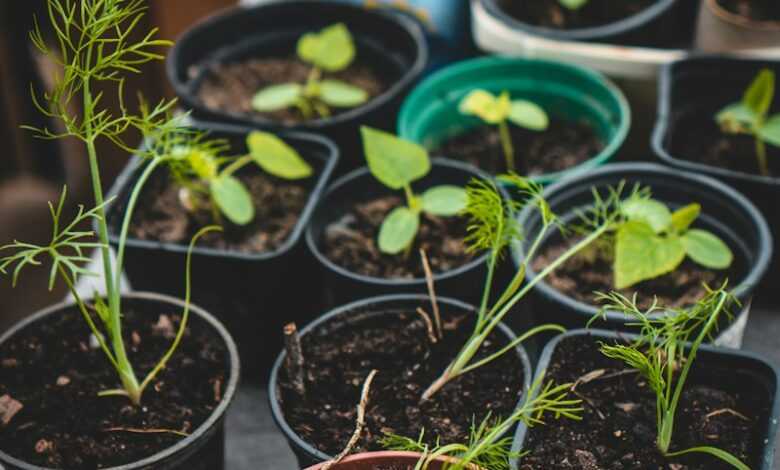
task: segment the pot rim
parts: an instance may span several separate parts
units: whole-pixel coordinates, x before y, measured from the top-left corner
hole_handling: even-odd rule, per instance
[[[392,461],[403,460],[409,463],[415,463],[424,455],[419,453],[407,451],[374,451],[372,452],[363,452],[346,456],[339,464],[334,467],[334,470],[338,470],[340,465],[354,462],[358,463],[367,460],[371,461],[380,460],[387,460]],[[458,459],[445,456],[441,456],[435,461],[445,463],[456,463]],[[325,463],[324,462],[306,468],[305,470],[320,470]]]
[[[705,7],[710,9],[714,16],[722,21],[737,27],[754,30],[770,32],[776,32],[780,33],[780,21],[776,20],[754,20],[732,12],[720,5],[717,0],[706,0]]]
[[[279,402],[277,386],[280,372],[286,353],[283,348],[274,363],[268,384],[268,397],[273,419],[288,441],[292,441],[295,445],[314,458],[323,461],[331,459],[332,457],[317,449],[298,435],[287,422]],[[429,296],[425,294],[393,294],[366,298],[343,305],[330,310],[305,326],[300,332],[301,338],[335,318],[349,313],[355,310],[370,306],[377,306],[376,314],[383,315],[394,314],[381,310],[382,306],[396,302],[411,301],[429,301]],[[520,398],[517,404],[519,406],[528,390],[531,383],[529,379],[532,375],[532,370],[529,356],[522,344],[517,344],[515,351],[521,364],[524,379]],[[474,306],[450,297],[437,297],[440,305],[444,304],[470,312],[477,311]],[[517,337],[515,333],[502,322],[499,326],[499,331],[511,340]]]
[[[197,441],[210,429],[223,419],[237,392],[240,374],[240,361],[236,345],[232,338],[222,323],[209,313],[196,305],[190,303],[190,312],[209,324],[218,334],[222,339],[227,349],[230,365],[226,372],[230,375],[220,402],[208,418],[195,430],[188,436],[175,444],[157,453],[138,461],[108,468],[104,470],[141,470],[175,455]],[[0,337],[0,344],[5,342],[31,325],[61,311],[75,306],[76,302],[67,300],[45,308],[22,320],[17,323]],[[131,299],[170,304],[184,309],[185,302],[177,298],[162,294],[147,292],[133,292],[120,295],[124,299]],[[0,449],[0,462],[15,466],[25,470],[58,470],[52,468],[35,466],[8,455]]]
[[[222,120],[240,121],[269,128],[320,131],[326,128],[358,120],[386,105],[416,80],[425,68],[429,57],[428,45],[423,30],[417,22],[406,16],[379,9],[368,9],[349,4],[322,0],[269,0],[257,5],[229,7],[211,15],[189,28],[177,39],[166,60],[166,70],[168,78],[178,96],[189,106],[198,112],[204,112],[218,117]],[[395,23],[406,32],[416,45],[417,56],[411,66],[404,72],[402,76],[382,93],[370,100],[365,104],[330,117],[315,119],[289,125],[267,118],[240,113],[210,109],[194,96],[194,91],[191,87],[192,80],[180,81],[177,68],[182,44],[192,42],[201,34],[216,25],[230,22],[233,18],[270,8],[290,6],[295,4],[324,7],[346,11],[365,16],[368,15],[382,17],[387,21]]]

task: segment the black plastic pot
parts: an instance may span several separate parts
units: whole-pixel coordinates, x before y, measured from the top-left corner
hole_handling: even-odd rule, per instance
[[[404,95],[427,66],[428,50],[423,32],[415,21],[403,15],[383,10],[371,9],[324,0],[266,1],[256,7],[237,7],[211,17],[190,29],[177,41],[168,58],[167,71],[169,79],[184,106],[192,109],[195,117],[222,122],[232,122],[264,128],[312,131],[328,136],[337,143],[344,157],[341,168],[350,169],[361,165],[359,126],[364,125],[390,130],[394,129],[396,114]],[[289,127],[261,117],[212,110],[197,98],[196,91],[211,64],[237,61],[248,57],[293,56],[297,40],[304,33],[319,29],[337,22],[345,23],[355,39],[358,58],[368,61],[382,73],[383,78],[393,83],[390,88],[364,105],[326,119],[312,120]]]
[[[780,387],[780,371],[774,366],[758,355],[747,352],[702,345],[697,352],[696,364],[692,369],[690,378],[695,381],[697,377],[701,380],[713,379],[712,370],[721,371],[720,376],[725,376],[733,383],[749,383],[756,392],[755,397],[762,393],[769,397],[771,404],[771,413],[761,418],[761,422],[756,424],[757,431],[763,438],[764,447],[761,452],[761,466],[753,470],[773,470],[773,463],[780,412],[780,400],[778,400],[778,391]],[[595,341],[624,340],[634,338],[634,336],[601,330],[588,330],[578,329],[556,336],[546,345],[536,370],[535,380],[549,368],[551,360],[557,346],[568,339],[579,337],[591,337]],[[520,422],[515,435],[512,449],[515,453],[523,449],[528,427]],[[518,461],[509,462],[513,470],[518,469]]]
[[[237,390],[240,373],[239,357],[235,343],[223,325],[209,313],[197,306],[190,305],[191,321],[205,322],[214,329],[224,341],[229,357],[229,363],[224,364],[228,379],[225,384],[222,399],[210,417],[187,437],[167,449],[140,461],[120,466],[112,467],[106,470],[143,470],[147,469],[164,470],[219,470],[224,468],[225,444],[224,422],[227,411],[231,404]],[[124,305],[131,304],[156,316],[162,311],[181,310],[185,304],[179,299],[154,293],[135,292],[123,295]],[[45,321],[49,318],[60,314],[64,311],[75,307],[70,301],[46,308],[21,321],[0,337],[0,345],[33,324]],[[0,442],[0,469],[11,470],[52,470],[20,461],[4,452]]]
[[[329,259],[321,249],[321,240],[328,225],[341,219],[354,203],[397,193],[377,181],[368,168],[364,167],[353,171],[335,181],[324,194],[306,231],[306,243],[323,271],[323,286],[324,304],[329,307],[344,304],[360,298],[396,293],[427,292],[426,282],[424,278],[407,279],[370,277],[347,270]],[[441,273],[434,273],[435,290],[438,295],[447,296],[477,304],[481,298],[486,272],[487,254],[482,254],[459,268]],[[415,192],[420,193],[426,189],[441,184],[464,185],[474,178],[489,180],[489,176],[471,166],[448,159],[433,158],[430,174],[412,185]],[[502,188],[503,197],[509,197]]]
[[[702,164],[689,160],[686,155],[677,155],[671,151],[670,144],[679,133],[678,123],[687,117],[696,114],[712,116],[728,103],[739,101],[746,87],[761,68],[768,68],[780,74],[780,63],[775,61],[753,60],[724,56],[701,56],[678,61],[663,67],[659,81],[658,108],[658,117],[652,140],[653,151],[664,163],[677,168],[713,177],[740,191],[758,207],[766,218],[774,234],[775,249],[780,239],[780,212],[777,207],[780,196],[780,177],[765,177]],[[780,259],[774,259],[760,291],[772,304],[780,304],[780,296],[775,288],[780,277]],[[776,105],[772,112],[778,112]]]
[[[338,152],[332,142],[318,136],[302,133],[282,133],[281,137],[316,169],[311,181],[308,200],[289,239],[275,251],[250,254],[196,246],[193,251],[192,272],[192,302],[217,313],[236,339],[245,361],[244,371],[254,377],[264,376],[271,364],[273,356],[281,345],[280,333],[285,322],[309,322],[314,316],[307,316],[315,306],[311,297],[297,295],[303,286],[316,285],[316,262],[309,256],[301,239],[304,230],[338,160]],[[125,272],[132,287],[137,290],[152,290],[179,297],[184,297],[185,262],[188,243],[180,244],[138,239],[128,236],[125,254]],[[139,174],[137,157],[121,173],[109,193],[117,198],[107,209],[110,245],[115,249],[118,243],[120,225],[130,193]],[[235,140],[235,145],[243,145],[244,136],[253,129],[240,126],[209,123],[195,123],[195,128],[209,131],[211,136]]]
[[[702,205],[702,213],[695,224],[716,234],[729,245],[734,253],[734,267],[739,277],[731,280],[729,285],[745,307],[748,307],[755,288],[767,270],[772,254],[772,238],[765,220],[753,204],[733,189],[711,178],[647,163],[609,164],[587,174],[582,174],[548,187],[543,193],[552,209],[565,222],[576,220],[576,211],[593,204],[591,189],[596,187],[603,196],[609,187],[615,187],[623,180],[630,189],[637,183],[651,188],[653,196],[674,209],[695,201]],[[569,328],[582,328],[599,312],[598,307],[567,296],[543,280],[531,292],[529,299],[536,321],[559,323]],[[523,259],[525,250],[541,228],[541,219],[532,208],[525,208],[518,217],[527,234],[524,241],[513,246],[513,255],[516,262]],[[747,308],[737,315],[732,325],[721,324],[720,343],[739,347],[747,318]],[[606,318],[593,322],[596,327],[613,330],[632,331],[636,327],[625,324],[629,317],[617,312],[606,312]],[[559,232],[551,231],[541,246],[559,236]],[[527,281],[536,276],[536,271],[529,267]]]
[[[423,303],[430,301],[428,296],[415,294],[401,294],[370,298],[351,303],[332,310],[308,325],[300,332],[302,340],[306,341],[305,337],[324,325],[331,324],[330,331],[349,327],[382,315],[394,315],[403,310],[412,311]],[[286,421],[280,403],[280,395],[278,381],[286,354],[283,350],[277,358],[272,370],[268,386],[269,403],[274,421],[287,440],[299,463],[299,468],[304,468],[333,458],[299,437]],[[475,313],[474,307],[454,299],[443,297],[438,300],[443,309],[449,309],[467,313]],[[528,355],[522,345],[518,345],[515,349],[524,377],[530,377],[532,372]],[[510,328],[501,323],[498,330],[510,341],[517,337]],[[523,388],[524,393],[528,390],[530,382],[526,379]],[[404,435],[403,430],[396,430],[399,434]]]
[[[597,42],[625,45],[652,46],[670,46],[691,40],[695,21],[697,2],[689,0],[660,0],[638,13],[615,22],[599,26],[574,29],[556,29],[524,23],[508,13],[505,6],[509,3],[533,2],[539,0],[479,0],[484,9],[492,16],[509,27],[530,34],[554,40]]]

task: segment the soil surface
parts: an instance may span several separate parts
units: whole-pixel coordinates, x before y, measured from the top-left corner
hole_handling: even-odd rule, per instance
[[[679,115],[674,120],[674,131],[668,143],[670,152],[672,156],[708,165],[749,174],[760,175],[754,139],[747,135],[732,135],[723,133],[713,118],[713,113],[696,112],[691,114]],[[767,161],[771,176],[780,177],[780,148],[767,144]]]
[[[717,0],[718,4],[728,11],[753,21],[780,21],[780,3],[775,0]]]
[[[734,269],[719,272],[707,269],[686,258],[674,272],[652,279],[638,283],[628,288],[616,291],[630,298],[636,293],[639,308],[649,308],[652,304],[655,296],[658,300],[659,305],[674,308],[683,308],[694,304],[707,294],[702,283],[712,286],[720,285],[726,278],[736,282],[737,278]],[[573,257],[546,278],[546,282],[557,290],[570,297],[591,305],[595,304],[595,292],[607,293],[615,291],[612,261],[603,256],[596,256],[589,258],[580,255]],[[575,239],[550,244],[542,250],[533,263],[533,268],[537,273],[560,257],[564,252],[576,243]]]
[[[500,2],[505,12],[519,20],[535,26],[558,29],[576,29],[600,26],[615,22],[634,15],[656,3],[659,0],[621,0],[617,2],[613,0],[589,0],[586,5],[578,10],[571,10],[561,5],[559,0],[542,0],[526,1],[504,0]]]
[[[565,170],[582,163],[595,156],[603,149],[604,144],[588,123],[552,120],[547,130],[540,132],[529,130],[510,124],[510,131],[515,152],[516,171],[526,176],[537,176]],[[497,127],[484,125],[444,141],[435,152],[440,155],[469,163],[491,174],[507,173],[508,169]]]
[[[557,383],[572,383],[595,371],[603,372],[600,378],[577,385],[575,392],[584,402],[583,421],[547,419],[547,424],[532,428],[527,436],[523,450],[531,453],[520,461],[519,470],[560,469],[627,469],[725,470],[734,468],[713,457],[698,454],[666,460],[657,452],[655,445],[656,431],[655,396],[644,379],[619,361],[606,358],[599,352],[597,339],[585,337],[565,339],[557,348],[547,369],[547,378]],[[683,393],[676,416],[672,451],[709,444],[734,454],[752,468],[758,468],[761,445],[758,422],[769,413],[769,399],[758,385],[733,372],[704,362],[699,359],[696,364]]]
[[[306,120],[297,108],[264,113],[257,112],[252,107],[252,100],[256,93],[267,86],[291,82],[305,83],[312,67],[294,57],[280,58],[249,59],[245,61],[213,65],[207,71],[197,91],[197,96],[207,108],[218,111],[264,117],[285,124],[296,124]],[[363,89],[373,98],[384,92],[390,85],[383,80],[379,72],[366,65],[356,62],[345,70],[335,73],[326,73],[322,77],[340,80]],[[334,108],[330,111],[335,115],[354,108]]]
[[[413,311],[397,311],[381,316],[357,313],[350,316],[349,327],[344,327],[343,321],[333,322],[302,338],[307,394],[303,400],[292,388],[284,370],[279,378],[281,403],[286,420],[300,437],[324,452],[334,455],[343,449],[355,427],[356,408],[364,380],[372,369],[378,369],[371,388],[366,416],[366,428],[354,452],[383,449],[378,442],[387,433],[416,438],[424,428],[426,441],[433,444],[439,436],[441,444],[467,442],[471,423],[475,419],[479,422],[490,413],[495,417],[508,416],[517,405],[525,379],[517,355],[510,353],[451,382],[426,402],[420,402],[421,395],[448,365],[465,342],[474,326],[471,318],[451,312],[447,305],[442,305],[444,340],[431,344],[424,321]],[[494,332],[483,347],[479,357],[498,350],[507,343],[506,337]],[[422,308],[431,313],[430,305],[426,303]]]
[[[199,246],[251,254],[276,250],[287,241],[297,224],[309,197],[309,190],[303,181],[294,182],[278,178],[255,171],[236,175],[245,185],[252,196],[256,217],[246,226],[235,225],[223,218],[224,232],[210,232],[197,242]],[[162,176],[148,180],[139,200],[130,227],[130,235],[135,238],[188,245],[192,237],[202,228],[214,223],[211,209],[204,207],[192,212],[185,209],[179,199],[179,186]],[[118,228],[121,221],[117,220],[113,225]],[[123,214],[123,210],[115,214]]]
[[[0,347],[0,397],[7,394],[24,405],[7,426],[0,425],[0,447],[4,452],[31,464],[48,467],[72,469],[93,469],[117,466],[141,460],[180,442],[184,436],[169,432],[139,432],[145,430],[170,430],[187,433],[195,431],[211,414],[218,405],[225,387],[228,354],[223,341],[207,323],[192,316],[181,344],[167,366],[146,391],[140,408],[134,406],[124,397],[96,397],[97,392],[121,387],[116,374],[101,349],[90,346],[91,333],[82,317],[73,309],[36,324]],[[138,375],[142,376],[152,369],[170,346],[180,319],[180,310],[148,312],[149,304],[126,300],[123,313],[128,353]]]
[[[339,220],[326,227],[320,243],[323,254],[334,263],[352,272],[368,276],[382,278],[421,278],[425,276],[419,254],[419,249],[425,249],[434,274],[455,269],[471,261],[476,254],[466,252],[466,246],[463,240],[466,234],[467,220],[461,217],[439,217],[423,213],[420,220],[420,227],[409,256],[400,255],[390,255],[380,252],[376,241],[383,220],[390,211],[404,203],[402,199],[396,196],[388,196],[357,204]]]

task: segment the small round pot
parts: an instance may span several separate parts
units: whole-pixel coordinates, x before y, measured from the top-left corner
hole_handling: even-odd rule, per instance
[[[334,470],[373,470],[379,466],[396,468],[395,465],[405,468],[412,468],[424,455],[412,452],[384,451],[376,452],[362,453],[349,456],[331,468]],[[430,470],[441,470],[447,463],[451,464],[457,462],[454,458],[441,457],[427,467]],[[306,470],[321,470],[326,463],[321,463],[307,468]]]
[[[780,43],[780,21],[756,21],[739,15],[727,10],[720,5],[717,0],[701,0],[696,30],[695,45],[696,49],[709,52],[721,52],[748,49],[754,49],[777,48]]]
[[[325,305],[330,307],[347,303],[359,298],[396,293],[427,292],[426,280],[422,278],[407,279],[371,277],[350,271],[329,259],[321,248],[321,241],[328,225],[342,218],[352,204],[360,201],[399,193],[388,188],[375,179],[368,168],[364,167],[353,171],[337,180],[328,188],[314,213],[306,232],[306,244],[323,271],[323,293]],[[437,295],[453,297],[476,304],[481,297],[486,274],[487,254],[483,254],[453,270],[433,274]],[[432,162],[431,171],[427,176],[413,184],[413,190],[419,193],[431,187],[443,184],[464,185],[474,178],[488,180],[489,176],[468,165],[450,160],[435,158]],[[504,198],[508,197],[507,193],[502,191]]]
[[[192,109],[195,117],[214,121],[239,123],[253,127],[310,131],[328,136],[336,142],[345,157],[341,169],[350,169],[360,165],[360,145],[359,126],[364,125],[391,130],[394,125],[394,118],[403,96],[424,70],[428,60],[428,50],[423,31],[416,21],[398,13],[321,0],[303,0],[285,1],[275,0],[251,7],[237,7],[211,17],[191,28],[178,40],[168,57],[167,70],[168,78],[184,106]],[[328,118],[312,120],[289,126],[262,117],[210,109],[197,96],[197,89],[211,65],[232,62],[254,56],[293,56],[298,38],[306,32],[318,30],[337,22],[345,23],[355,39],[358,57],[364,57],[386,77],[393,80],[389,89],[366,104]]]
[[[599,26],[574,29],[557,29],[538,26],[522,22],[507,13],[505,6],[510,2],[532,2],[538,0],[479,0],[480,4],[490,15],[509,27],[534,35],[556,40],[598,42],[627,45],[663,46],[674,40],[674,35],[668,33],[680,30],[677,27],[691,27],[683,23],[686,17],[685,13],[693,2],[682,0],[659,0],[653,5],[633,15],[611,23]]]
[[[345,328],[357,322],[371,320],[366,316],[394,315],[388,309],[397,310],[402,307],[415,308],[422,302],[429,302],[429,296],[402,294],[370,298],[351,303],[332,310],[305,327],[300,332],[302,340],[321,326],[333,322],[341,322],[338,328]],[[279,375],[287,353],[282,351],[277,358],[271,373],[268,388],[269,403],[275,423],[284,435],[302,468],[329,460],[333,457],[321,452],[310,443],[301,439],[286,421],[280,403],[280,395],[278,383]],[[442,307],[465,313],[475,313],[474,306],[447,297],[437,299]],[[518,345],[515,350],[524,377],[531,377],[531,367],[529,357],[522,345]],[[497,330],[510,341],[517,337],[510,328],[501,323]],[[530,382],[526,379],[522,391],[527,392]],[[402,435],[404,430],[396,430]]]
[[[225,431],[224,426],[225,417],[237,391],[240,373],[240,361],[235,343],[223,325],[209,313],[194,305],[190,305],[190,312],[192,316],[210,325],[224,341],[229,357],[229,363],[225,364],[228,379],[220,402],[210,417],[188,436],[169,448],[142,460],[124,465],[112,467],[106,470],[141,470],[145,469],[166,470],[208,470],[224,468]],[[136,292],[122,295],[124,302],[155,307],[157,312],[182,309],[185,305],[182,300],[159,294],[143,292]],[[0,337],[0,345],[30,326],[58,315],[67,309],[74,308],[74,303],[65,302],[47,308],[21,321]],[[13,470],[53,470],[23,462],[5,453],[0,443],[0,469]]]
[[[478,119],[459,112],[460,101],[470,92],[476,89],[483,89],[498,94],[506,90],[515,98],[528,99],[541,105],[549,114],[573,122],[588,122],[606,145],[599,154],[575,167],[564,171],[533,177],[537,182],[548,183],[556,181],[578,171],[583,171],[605,163],[613,157],[622,145],[630,129],[631,113],[625,97],[618,87],[602,75],[587,68],[554,61],[493,56],[474,59],[456,63],[436,73],[417,86],[403,104],[398,120],[398,132],[401,137],[417,142],[429,148],[436,148],[442,141],[484,124]]]
[[[592,204],[592,187],[601,190],[617,185],[624,180],[628,189],[638,183],[651,188],[654,197],[675,208],[694,202],[701,203],[702,213],[695,224],[716,234],[730,246],[734,253],[735,269],[739,274],[737,279],[730,279],[729,285],[744,307],[742,312],[736,313],[734,322],[729,324],[725,321],[720,326],[718,340],[722,346],[740,347],[747,319],[747,313],[754,290],[766,272],[772,255],[772,239],[767,223],[756,207],[742,195],[729,187],[711,178],[647,163],[610,164],[588,174],[584,174],[549,187],[543,192],[553,211],[565,222],[576,220],[576,211]],[[559,323],[569,328],[583,328],[599,312],[599,308],[566,295],[543,280],[534,287],[529,300],[537,322]],[[541,218],[529,206],[520,213],[519,222],[527,234],[524,241],[513,246],[513,255],[517,264],[525,257],[525,252],[541,227]],[[605,317],[593,322],[599,328],[623,331],[636,331],[636,326],[627,324],[633,322],[622,313],[607,311]],[[530,265],[527,271],[527,281],[533,279],[537,273]],[[552,231],[542,243],[542,249],[552,237],[559,236],[556,231]]]

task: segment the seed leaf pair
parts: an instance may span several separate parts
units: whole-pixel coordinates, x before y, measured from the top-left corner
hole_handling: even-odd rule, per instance
[[[430,172],[431,165],[427,151],[422,147],[412,142],[404,140],[386,132],[362,126],[361,131],[365,154],[369,169],[374,177],[390,189],[397,190],[404,189],[408,205],[395,208],[390,212],[381,225],[378,238],[379,249],[384,253],[397,254],[409,248],[414,240],[419,229],[421,212],[444,217],[455,216],[466,206],[467,197],[464,189],[453,185],[441,185],[430,188],[421,195],[414,194],[411,188],[411,183],[424,177]]]

